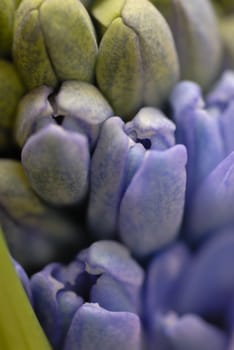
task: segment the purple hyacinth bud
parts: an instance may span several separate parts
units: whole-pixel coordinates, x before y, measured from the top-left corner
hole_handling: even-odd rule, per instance
[[[183,212],[186,175],[185,171],[186,157],[186,149],[181,145],[175,145],[174,136],[175,125],[158,110],[153,108],[142,108],[131,122],[124,124],[120,118],[114,117],[107,120],[103,125],[92,160],[91,171],[91,191],[88,212],[88,224],[92,232],[99,238],[110,238],[118,234],[123,242],[128,246],[133,253],[139,256],[147,255],[167,244],[176,237],[181,221]]]
[[[171,97],[171,101],[174,112],[174,117],[177,123],[177,141],[185,145],[188,152],[188,160],[187,169],[188,175],[186,204],[187,212],[186,218],[188,235],[190,239],[198,239],[203,235],[212,231],[216,231],[226,225],[233,223],[233,202],[234,194],[232,190],[233,186],[233,155],[234,149],[233,134],[234,126],[233,122],[234,104],[234,76],[232,72],[226,72],[208,96],[206,102],[202,99],[201,92],[198,86],[191,82],[182,82],[177,85],[174,90]]]
[[[176,307],[176,310],[183,313],[197,313],[203,316],[211,318],[220,318],[232,300],[234,293],[234,280],[232,267],[234,263],[234,239],[233,230],[225,232],[223,231],[215,235],[210,241],[206,242],[194,256],[183,277],[183,279],[180,283],[180,287],[178,293],[178,299]]]
[[[156,350],[167,350],[171,349],[176,350],[214,350],[225,350],[227,345],[227,338],[224,332],[206,322],[196,315],[190,314],[179,317],[174,311],[167,314],[156,318],[155,317],[154,328],[154,333],[152,336],[149,348],[153,350],[157,344]]]
[[[112,110],[99,91],[93,86],[84,82],[72,81],[68,81],[63,83],[57,95],[52,95],[52,89],[43,86],[32,91],[24,97],[19,106],[15,132],[15,136],[18,143],[23,148],[22,153],[22,163],[26,174],[32,187],[39,196],[49,203],[59,206],[76,204],[82,202],[86,195],[88,190],[90,151],[94,147],[102,123],[113,114]]]
[[[140,311],[140,305],[141,289],[143,281],[143,269],[131,258],[127,249],[116,242],[102,241],[93,244],[87,249],[80,252],[72,263],[65,267],[60,264],[51,264],[31,277],[31,286],[35,311],[51,343],[55,349],[71,349],[79,347],[79,349],[93,349],[93,347],[107,349],[110,344],[116,344],[114,349],[130,348],[134,345],[134,349],[140,347],[140,322],[137,315]],[[120,338],[121,330],[124,330]],[[92,333],[94,338],[90,339]]]
[[[148,329],[153,327],[153,321],[156,315],[164,314],[173,309],[178,296],[177,295],[177,291],[185,270],[190,262],[191,257],[187,248],[183,243],[177,243],[158,254],[151,260],[146,272],[146,276],[144,294],[144,311]]]
[[[108,311],[99,306],[98,304],[86,303],[79,308],[74,317],[67,335],[65,343],[64,350],[94,350],[98,349],[107,350],[111,349],[114,350],[127,350],[132,349],[137,350],[141,350],[141,328],[138,316],[132,313],[126,312],[114,312]]]

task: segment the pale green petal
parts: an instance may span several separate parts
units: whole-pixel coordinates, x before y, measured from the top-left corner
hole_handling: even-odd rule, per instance
[[[117,114],[123,117],[128,118],[140,108],[142,102],[143,86],[141,56],[138,37],[133,30],[124,24],[122,18],[118,18],[113,21],[104,35],[100,45],[96,71],[98,84],[101,90],[107,98]]]

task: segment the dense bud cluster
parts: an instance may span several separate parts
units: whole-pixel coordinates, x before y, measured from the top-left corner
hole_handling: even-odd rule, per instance
[[[51,345],[54,350],[231,350],[234,346],[234,279],[232,269],[234,257],[234,71],[234,8],[233,1],[183,0],[0,0],[0,223],[22,286],[11,266],[0,235],[0,261],[4,263],[0,281],[0,327],[3,331],[0,348],[16,350],[16,343],[7,326],[7,305],[16,312],[17,348],[31,350],[33,333],[37,339],[34,350],[48,350]],[[29,331],[25,333],[17,297],[23,300]],[[41,325],[36,324],[35,313]],[[9,286],[6,277],[9,272]]]

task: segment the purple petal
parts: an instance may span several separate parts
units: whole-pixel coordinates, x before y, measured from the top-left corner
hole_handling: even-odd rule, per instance
[[[218,107],[221,111],[226,108],[231,101],[234,97],[234,73],[231,71],[227,71],[225,72],[224,72],[221,78],[218,82],[214,88],[209,94],[207,97],[207,102],[208,106],[211,106]]]
[[[112,238],[116,231],[116,226],[120,201],[123,189],[125,170],[125,166],[128,154],[129,140],[128,136],[124,133],[123,128],[124,124],[121,119],[117,117],[114,117],[107,120],[103,125],[94,154],[92,159],[91,168],[91,190],[88,211],[88,225],[92,233],[93,233],[99,238]]]
[[[64,340],[64,337],[69,327],[73,316],[77,310],[82,304],[83,300],[72,291],[66,290],[64,284],[60,282],[53,276],[56,271],[62,267],[58,264],[50,264],[42,271],[33,275],[31,279],[31,287],[33,296],[34,308],[39,321],[54,348],[60,347]]]
[[[184,144],[186,146],[188,153],[188,165],[187,163],[188,180],[187,197],[190,198],[194,190],[199,184],[217,165],[224,157],[223,143],[219,126],[219,120],[202,108],[204,107],[199,87],[195,83],[182,82],[177,85],[172,95],[171,100],[174,111],[174,117],[177,122],[177,142]]]
[[[232,265],[234,265],[234,238],[233,231],[229,232],[221,232],[214,237],[209,241],[203,245],[201,249],[194,257],[184,276],[183,281],[181,281],[180,288],[178,293],[179,299],[176,308],[179,312],[190,312],[212,317],[222,314],[225,309],[229,304],[234,294],[234,282]]]
[[[128,293],[125,288],[125,285],[120,283],[111,276],[106,274],[102,274],[97,280],[96,284],[92,287],[90,295],[90,302],[94,303],[98,303],[99,305],[107,310],[112,311],[125,311],[129,312],[138,313],[139,311],[139,299],[137,303],[136,295]]]
[[[133,178],[124,195],[120,206],[119,225],[120,235],[122,240],[135,255],[142,256],[147,255],[160,248],[171,241],[176,237],[181,223],[183,213],[186,176],[185,170],[186,158],[186,150],[181,144],[164,151],[147,151],[144,160],[139,169]]]
[[[170,313],[165,316],[159,316],[155,321],[155,332],[152,344],[151,345],[151,349],[155,349],[155,344],[157,344],[157,350],[170,350],[168,349],[179,350],[225,350],[227,343],[227,337],[221,330],[207,323],[197,316],[190,314],[183,316],[180,319],[175,313]]]
[[[234,99],[233,97],[233,101],[229,103],[228,107],[226,109],[220,116],[220,126],[225,150],[225,154],[228,155],[233,151],[234,151],[234,136],[233,138],[234,132],[234,117],[233,119],[234,113]]]
[[[48,202],[58,206],[75,204],[79,202],[85,197],[88,187],[89,157],[90,159],[88,143],[86,137],[80,134],[66,131],[59,126],[54,125],[50,125],[29,138],[22,151],[22,162],[27,176],[31,185],[38,195]]]
[[[178,286],[182,275],[190,260],[189,250],[181,243],[177,243],[166,250],[165,250],[160,254],[155,256],[151,261],[146,273],[145,290],[144,298],[145,302],[145,310],[147,321],[150,327],[154,315],[160,313],[164,313],[173,308]]]
[[[227,225],[233,222],[234,212],[234,208],[233,204],[234,200],[234,151],[229,156],[222,161],[206,178],[202,183],[194,196],[189,218],[189,227],[190,237],[197,239],[203,234],[209,231],[215,230],[223,227],[223,225]]]
[[[132,349],[136,350],[140,350],[141,346],[141,327],[139,318],[134,314],[126,312],[111,312],[106,310],[95,304],[89,304],[87,303],[80,307],[74,317],[66,338],[64,350],[95,350],[99,349],[106,350],[128,350]]]
[[[122,284],[126,290],[131,296],[134,300],[138,294],[143,282],[144,275],[143,270],[131,257],[128,250],[122,245],[116,242],[112,241],[101,241],[94,243],[87,249],[79,254],[77,258],[80,260],[85,262],[87,272],[98,275],[104,273],[109,275]]]
[[[127,123],[124,128],[126,133],[132,138],[135,142],[147,139],[150,141],[151,145],[150,149],[161,150],[171,147],[175,144],[175,139],[174,134],[175,130],[175,126],[173,122],[167,118],[165,116],[161,111],[155,108],[149,107],[144,107],[137,113],[133,120]]]

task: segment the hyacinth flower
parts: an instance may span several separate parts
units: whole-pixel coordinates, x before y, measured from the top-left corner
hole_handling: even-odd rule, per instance
[[[13,142],[12,139],[12,133],[14,125],[15,120],[15,116],[17,105],[21,98],[24,92],[24,88],[15,68],[12,63],[6,61],[0,58],[0,151],[1,153],[5,151],[11,147]]]
[[[141,348],[142,342],[141,326],[139,317],[141,290],[144,275],[143,270],[131,257],[127,249],[116,242],[110,241],[95,242],[88,248],[80,252],[72,262],[66,266],[56,263],[51,264],[32,276],[30,283],[35,311],[40,322],[54,349],[75,350],[75,349],[86,350],[102,349],[107,350],[132,349],[137,350]]]
[[[51,348],[47,339],[43,332],[41,327],[30,304],[29,300],[16,273],[11,259],[3,238],[2,232],[0,230],[0,256],[1,262],[0,285],[1,285],[0,292],[0,307],[1,311],[0,332],[0,348],[7,350],[15,349],[34,350],[50,350]],[[23,270],[17,265],[18,272],[26,288],[30,291],[29,282]]]
[[[187,187],[187,202],[186,229],[189,239],[196,240],[201,238],[204,234],[213,232],[233,223],[233,176],[234,147],[233,138],[233,124],[232,117],[234,109],[234,77],[233,72],[226,72],[210,94],[207,96],[206,101],[203,100],[199,86],[191,82],[182,82],[177,85],[174,90],[171,97],[171,102],[173,110],[173,118],[175,119],[177,127],[177,141],[185,145],[188,152],[188,157],[187,172],[188,176]]]
[[[179,58],[180,68],[180,79],[188,79],[196,82],[206,89],[210,86],[218,75],[222,56],[222,49],[218,25],[213,7],[209,0],[150,0],[163,15],[167,21],[169,25],[175,41],[176,49]],[[203,64],[207,59],[209,56],[209,65]]]
[[[97,52],[97,45],[94,27],[88,14],[85,8],[81,2],[76,0],[68,0],[64,1],[54,0],[25,0],[20,3],[15,15],[13,46],[13,55],[16,66],[28,90],[45,84],[54,87],[58,86],[59,82],[66,80],[79,80],[88,82],[92,82],[94,77],[94,68]]]
[[[22,99],[19,105],[16,121],[15,132],[15,137],[17,142],[22,149],[22,164],[28,179],[32,187],[40,197],[49,203],[58,206],[72,205],[81,203],[87,194],[89,183],[90,154],[95,146],[101,124],[108,118],[113,115],[112,109],[99,91],[94,86],[84,82],[72,81],[67,81],[62,84],[57,94],[53,94],[51,88],[44,86],[34,89]]]
[[[97,23],[101,34],[101,39],[97,56],[96,71],[96,75],[97,85],[113,107],[116,114],[126,120],[132,118],[135,113],[144,105],[151,106],[158,106],[166,99],[172,87],[178,79],[179,73],[179,66],[173,38],[169,28],[165,20],[158,10],[147,0],[125,0],[116,1],[108,0],[93,1],[90,11]]]
[[[133,120],[125,124],[119,117],[113,117],[104,122],[98,140],[92,159],[91,166],[90,194],[89,199],[87,220],[89,228],[96,238],[101,239],[115,238],[117,234],[121,241],[125,243],[133,253],[140,257],[146,256],[169,243],[176,238],[181,223],[184,206],[184,197],[186,177],[185,167],[187,155],[185,147],[181,145],[175,145],[174,135],[175,125],[158,110],[154,108],[148,107],[140,110]]]
[[[78,248],[83,244],[84,238],[83,232],[77,223],[75,225],[72,221],[64,212],[54,209],[48,206],[38,198],[31,188],[25,175],[21,164],[17,161],[5,159],[0,159],[0,221],[12,255],[16,259],[27,268],[32,269],[38,268],[51,261],[64,255],[64,251],[71,249],[75,246]]]
[[[233,306],[234,285],[233,272],[230,268],[234,261],[233,251],[234,247],[234,239],[233,232],[224,231],[221,235],[217,235],[203,245],[194,253],[190,252],[184,243],[177,243],[153,257],[147,269],[143,299],[144,318],[146,326],[149,349],[165,350],[172,349],[184,350],[189,349],[210,350],[208,349],[226,350],[228,345],[232,343],[233,319]]]

